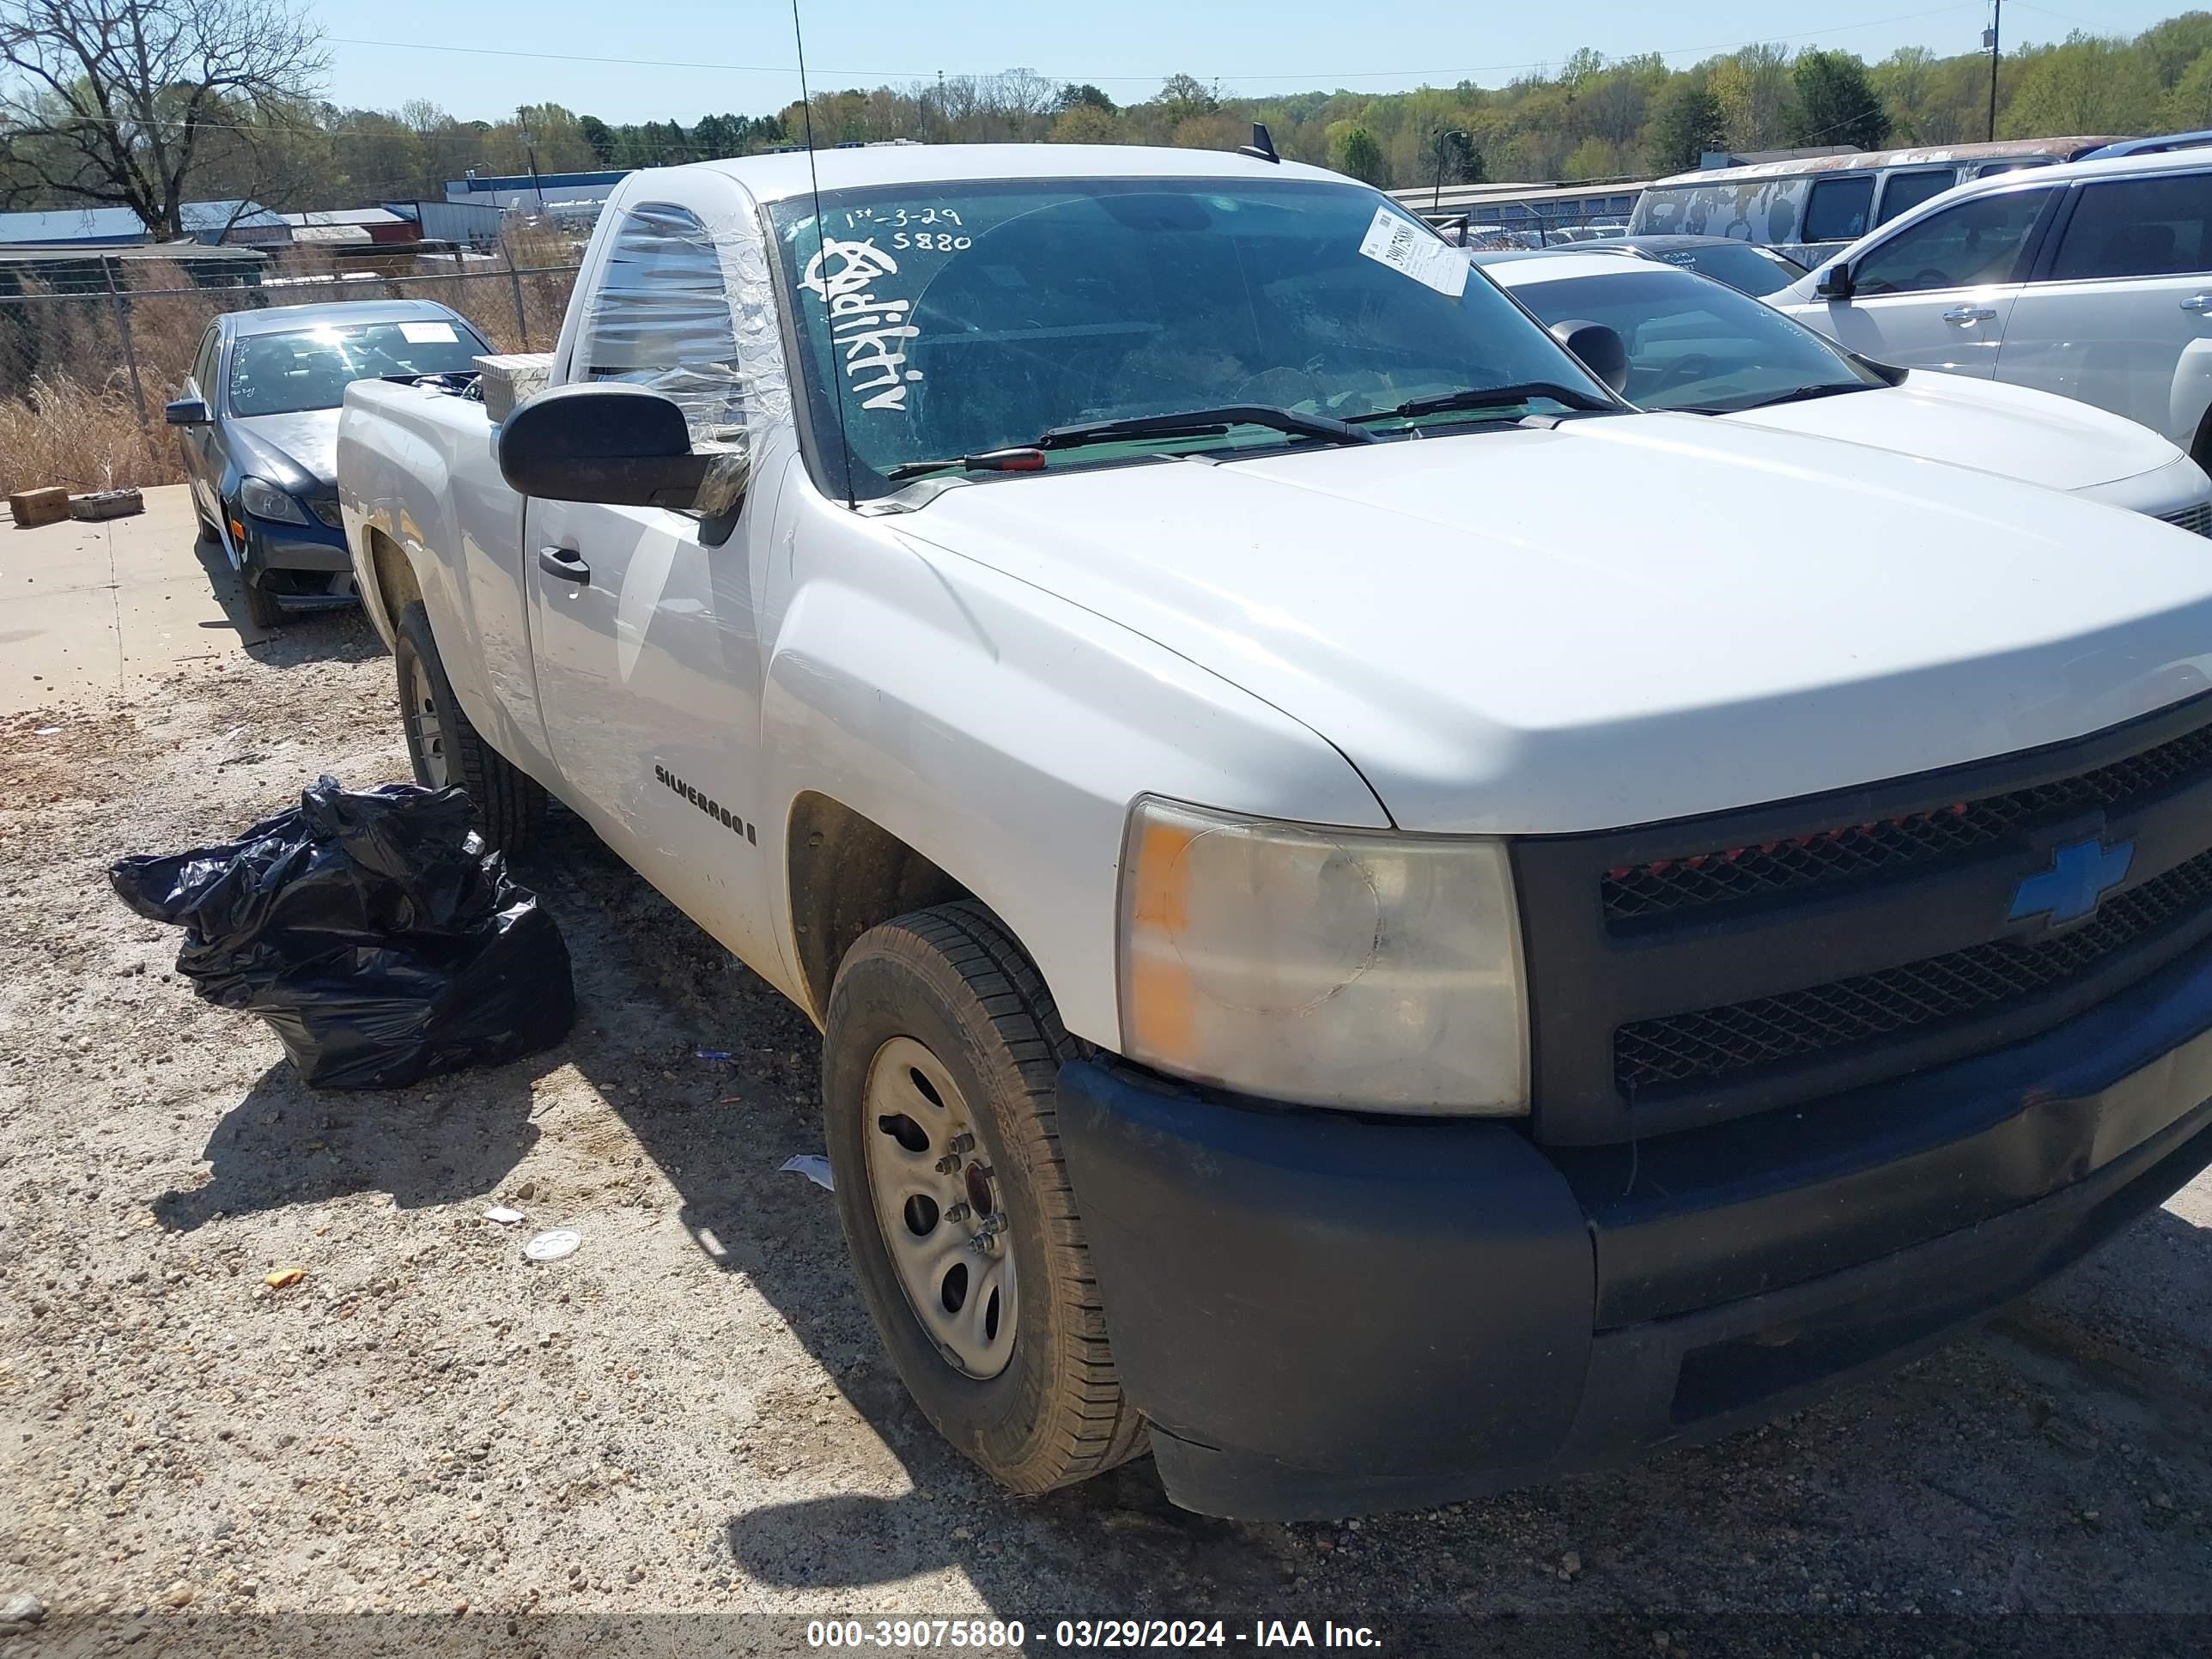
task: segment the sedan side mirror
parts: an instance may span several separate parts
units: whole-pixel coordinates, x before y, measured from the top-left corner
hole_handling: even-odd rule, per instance
[[[617,382],[562,386],[538,394],[515,407],[499,428],[495,446],[505,482],[520,494],[541,499],[682,509],[694,507],[717,455],[693,453],[684,414],[675,402],[656,392]]]
[[[1852,297],[1854,287],[1848,261],[1838,260],[1823,270],[1815,285],[1814,293],[1817,298],[1833,301],[1848,301]]]
[[[1628,360],[1625,343],[1617,330],[1592,320],[1564,320],[1551,326],[1550,332],[1597,378],[1615,392],[1622,392],[1627,380]]]
[[[195,425],[207,423],[210,418],[207,404],[202,398],[191,397],[173,400],[165,404],[164,416],[166,422],[172,425]]]

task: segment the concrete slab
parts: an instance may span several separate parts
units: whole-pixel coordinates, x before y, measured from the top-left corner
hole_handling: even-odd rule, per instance
[[[9,601],[0,615],[0,714],[67,706],[137,690],[181,663],[234,655],[265,636],[245,621],[238,582],[219,546],[199,541],[188,489],[179,485],[148,489],[144,514],[96,525],[69,521],[35,529],[0,532],[0,593]]]

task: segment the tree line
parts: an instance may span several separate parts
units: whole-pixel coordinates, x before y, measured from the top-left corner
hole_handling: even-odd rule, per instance
[[[328,63],[312,22],[287,0],[0,0],[0,206],[115,204],[173,232],[181,201],[240,196],[289,210],[443,195],[445,181],[466,173],[517,174],[662,165],[784,148],[891,141],[1133,143],[1233,150],[1263,121],[1284,157],[1330,167],[1388,188],[1462,181],[1626,178],[1693,167],[1704,150],[1970,142],[1988,134],[1990,59],[1906,46],[1871,64],[1847,52],[1753,45],[1676,69],[1656,54],[1613,58],[1591,47],[1494,88],[1471,83],[1388,94],[1321,90],[1249,99],[1180,73],[1145,99],[1120,103],[1095,85],[1055,82],[1026,70],[825,92],[770,112],[619,124],[546,102],[491,119],[464,119],[422,100],[386,110],[343,107],[316,96]],[[2212,126],[2212,11],[2180,14],[2131,37],[2082,33],[2006,52],[1996,86],[1996,136],[2118,135]]]

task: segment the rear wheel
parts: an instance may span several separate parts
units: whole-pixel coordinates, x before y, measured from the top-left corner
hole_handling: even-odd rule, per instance
[[[1035,1493],[1083,1480],[1119,1464],[1143,1448],[1143,1425],[1119,1385],[1080,1216],[1060,1151],[1055,1114],[1056,1073],[1072,1048],[1042,980],[1013,939],[982,908],[965,902],[921,911],[873,928],[855,942],[840,966],[827,1013],[823,1066],[828,1137],[840,1214],[865,1299],[893,1363],[922,1412],[956,1448],[1012,1491]]]
[[[471,799],[474,823],[488,845],[512,855],[525,849],[538,833],[546,809],[546,795],[542,787],[491,749],[472,726],[456,700],[437,652],[425,609],[418,600],[407,605],[397,621],[394,653],[405,739],[416,783],[427,787],[463,787]]]

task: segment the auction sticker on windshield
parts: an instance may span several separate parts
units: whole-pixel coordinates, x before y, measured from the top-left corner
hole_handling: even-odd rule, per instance
[[[1465,291],[1470,267],[1465,254],[1386,207],[1377,207],[1358,252],[1455,299]]]

